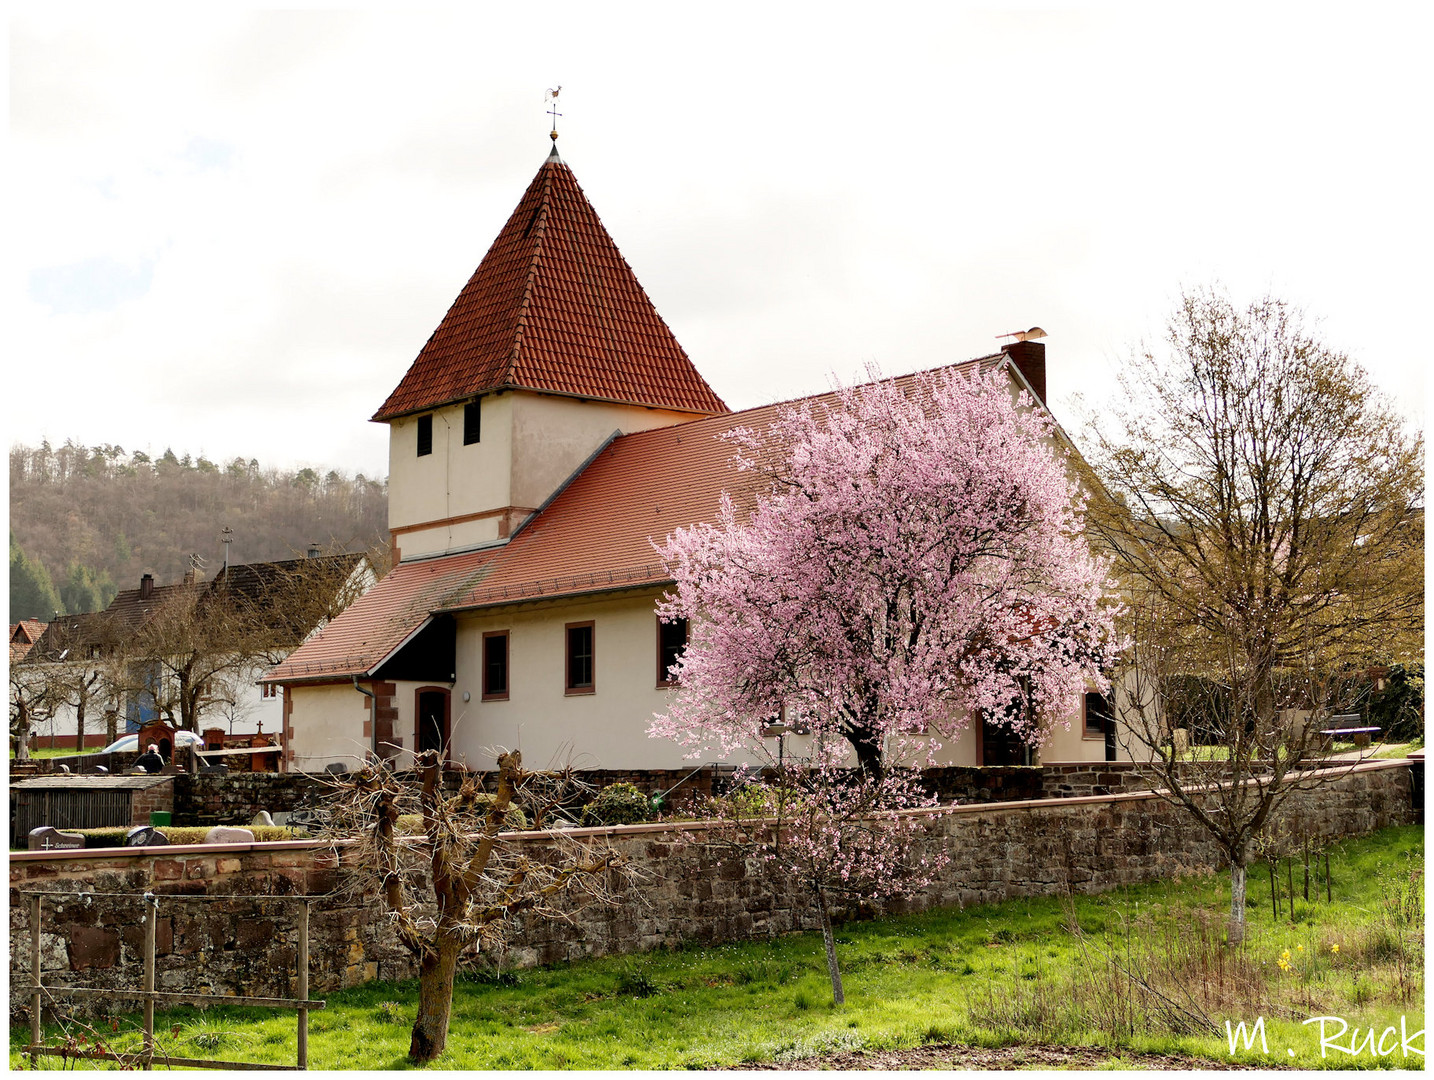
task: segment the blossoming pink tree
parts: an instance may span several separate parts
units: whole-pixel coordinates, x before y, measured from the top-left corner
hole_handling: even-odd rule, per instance
[[[676,531],[659,549],[677,585],[658,609],[663,618],[689,618],[690,642],[675,669],[682,688],[651,732],[721,756],[763,753],[762,729],[784,710],[813,733],[816,768],[837,767],[851,750],[867,776],[879,781],[888,761],[929,760],[976,715],[1003,721],[1030,743],[1038,743],[1049,720],[1065,716],[1089,683],[1103,690],[1115,647],[1105,561],[1092,556],[1083,534],[1083,497],[1068,473],[1049,418],[1022,396],[1014,401],[1005,375],[947,371],[841,389],[823,403],[806,403],[781,411],[768,430],[732,430],[739,468],[755,478],[755,494],[739,503],[725,493],[715,522]]]
[[[930,806],[934,800],[922,789],[917,776],[909,771],[889,771],[880,781],[844,770],[813,768],[805,761],[766,770],[734,796],[713,801],[715,824],[706,833],[707,842],[735,848],[738,858],[757,857],[785,880],[795,883],[812,898],[819,920],[835,1005],[844,1003],[844,991],[836,952],[830,904],[888,900],[913,894],[925,887],[950,858],[925,836],[927,817],[902,812]]]

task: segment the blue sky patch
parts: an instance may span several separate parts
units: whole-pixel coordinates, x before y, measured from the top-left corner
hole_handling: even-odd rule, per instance
[[[153,260],[146,260],[134,268],[107,257],[99,257],[65,265],[37,268],[30,273],[28,294],[36,301],[49,307],[54,314],[82,314],[110,310],[128,301],[140,298],[150,290],[153,276]]]
[[[185,161],[201,169],[217,169],[223,171],[228,169],[233,159],[235,149],[232,144],[194,136],[180,157]]]

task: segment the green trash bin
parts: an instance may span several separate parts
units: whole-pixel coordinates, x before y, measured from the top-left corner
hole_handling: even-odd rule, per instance
[[[172,816],[172,812],[168,811],[152,811],[150,814],[150,827],[166,827],[171,825]]]

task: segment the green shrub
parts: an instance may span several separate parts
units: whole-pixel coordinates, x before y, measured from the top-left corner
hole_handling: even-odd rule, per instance
[[[72,830],[84,836],[86,848],[125,847],[126,837],[132,826]],[[278,826],[242,826],[253,831],[255,842],[271,842],[307,839],[309,834],[303,829]],[[167,838],[171,845],[194,844],[203,843],[210,827],[163,826],[156,830]]]
[[[496,796],[489,793],[478,793],[474,798],[471,812],[475,830],[480,826]],[[396,819],[395,827],[400,834],[411,835],[423,834],[423,823],[421,814],[403,814]],[[504,826],[506,830],[516,831],[528,828],[528,818],[520,807],[510,804],[505,814]]]
[[[654,815],[651,804],[647,796],[632,783],[615,783],[603,788],[595,798],[584,807],[582,825],[592,826],[630,824],[650,821]]]

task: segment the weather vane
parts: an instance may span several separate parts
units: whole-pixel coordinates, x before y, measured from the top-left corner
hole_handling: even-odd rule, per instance
[[[556,123],[557,118],[563,114],[556,110],[556,103],[562,88],[560,84],[556,89],[549,88],[545,94],[545,101],[551,102],[551,107],[547,110],[552,119],[552,129],[550,133],[550,137],[555,143],[558,137],[558,133]]]

